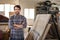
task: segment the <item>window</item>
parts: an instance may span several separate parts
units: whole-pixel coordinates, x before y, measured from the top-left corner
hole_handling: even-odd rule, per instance
[[[0,4],[0,11],[4,11],[4,5],[2,4]]]
[[[5,16],[8,17],[9,17],[10,5],[11,4],[5,4]]]
[[[5,5],[5,16],[8,17],[9,17],[9,12],[13,12],[14,11],[13,7],[14,9],[14,5],[6,4]]]
[[[13,12],[14,11],[13,7],[14,9],[14,5],[8,4],[0,4],[0,11],[1,11],[5,12],[5,16],[9,18],[9,12]]]
[[[14,5],[10,5],[10,11],[13,12],[14,10]]]
[[[24,16],[28,19],[34,19],[34,9],[33,8],[29,9],[28,8],[24,9]]]

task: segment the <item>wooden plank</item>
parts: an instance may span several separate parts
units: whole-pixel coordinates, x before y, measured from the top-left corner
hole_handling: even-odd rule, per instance
[[[7,22],[0,22],[0,25],[7,24],[9,23]]]
[[[51,24],[48,24],[48,25],[41,39],[41,40],[45,40],[47,34],[51,26]]]
[[[46,25],[47,25],[49,20],[51,16],[50,14],[39,14],[38,16],[37,14],[36,20],[33,26],[35,28],[33,30],[37,31],[40,35],[41,37],[46,27]]]
[[[38,38],[42,37],[46,28],[48,23],[51,16],[50,14],[41,14],[37,15],[37,16],[32,29],[31,30],[34,30],[39,33],[40,37]],[[30,31],[30,32],[31,32],[32,31]]]

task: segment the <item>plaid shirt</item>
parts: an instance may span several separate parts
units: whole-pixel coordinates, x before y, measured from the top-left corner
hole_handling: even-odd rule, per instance
[[[24,37],[24,34],[23,29],[24,27],[25,29],[27,25],[26,18],[24,16],[20,15],[14,15],[10,17],[9,23],[9,27],[11,30],[10,37],[12,38],[19,39]],[[13,25],[14,23],[17,24],[22,24],[23,23],[23,28],[18,28],[20,29],[15,29]]]

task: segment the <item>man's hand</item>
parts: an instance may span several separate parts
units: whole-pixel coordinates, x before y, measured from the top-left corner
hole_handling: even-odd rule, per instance
[[[17,25],[18,28],[23,28],[23,25]]]
[[[23,28],[23,25],[14,24],[15,29]]]
[[[17,27],[17,24],[14,24],[14,27]]]

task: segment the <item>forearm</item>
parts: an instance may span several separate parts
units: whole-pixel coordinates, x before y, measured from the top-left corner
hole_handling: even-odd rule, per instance
[[[20,24],[14,24],[14,28],[17,29],[23,28],[23,25],[22,24],[18,25]]]

